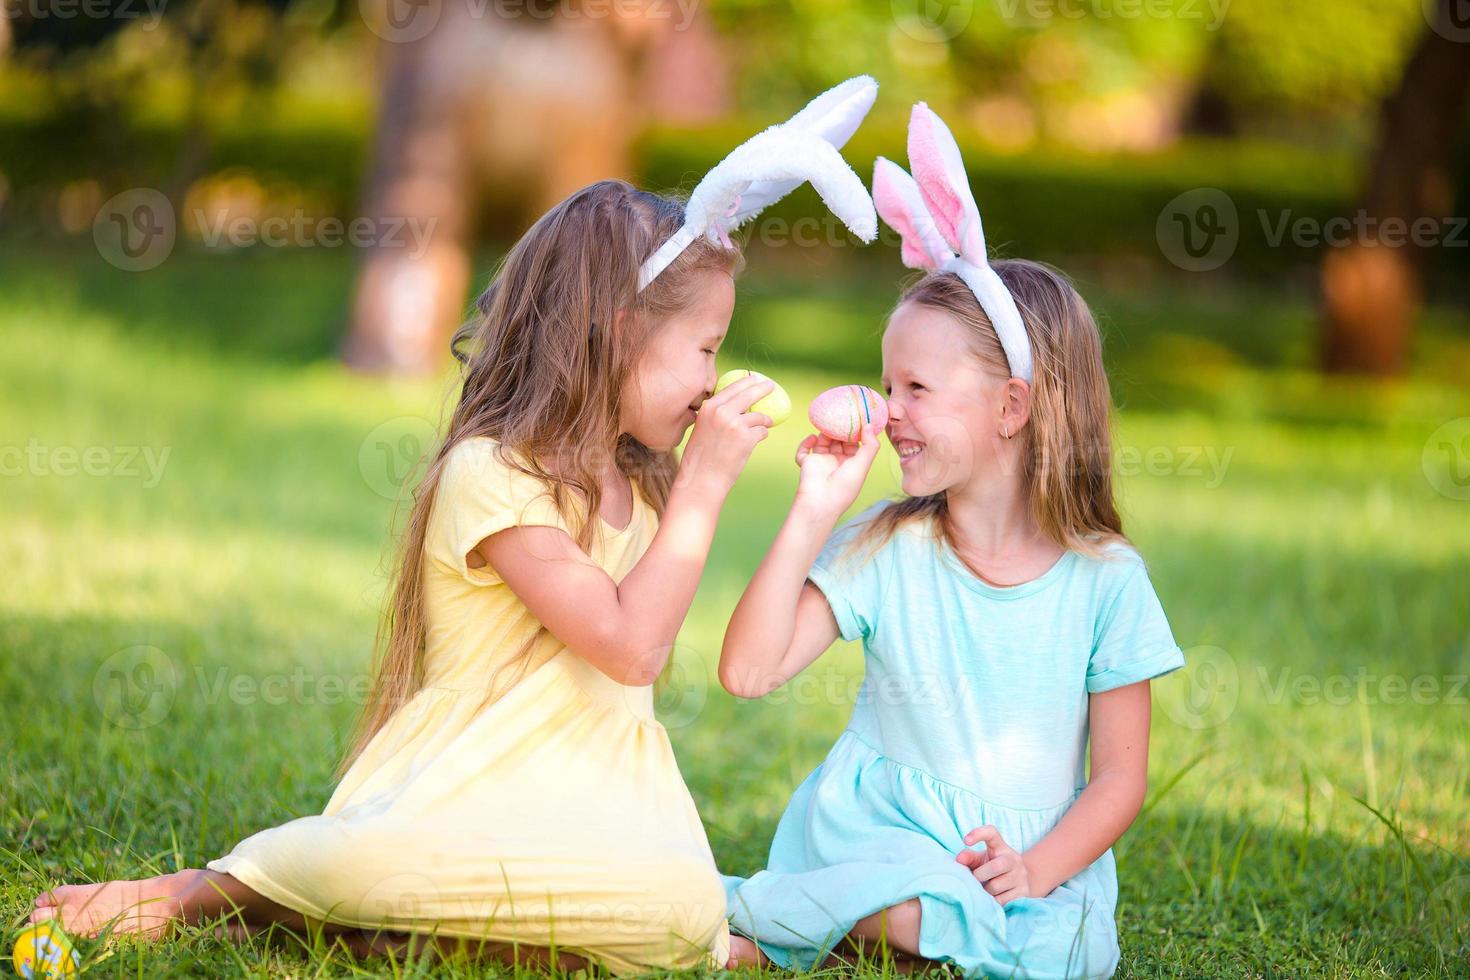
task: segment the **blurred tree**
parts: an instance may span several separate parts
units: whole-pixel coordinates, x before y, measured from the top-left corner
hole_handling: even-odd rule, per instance
[[[13,0],[2,0],[16,15],[0,19],[14,30],[14,56],[44,87],[47,116],[57,134],[85,141],[91,150],[92,177],[130,181],[139,162],[158,153],[167,159],[166,173],[159,175],[158,188],[179,207],[189,186],[202,174],[210,153],[209,121],[225,106],[245,107],[278,84],[283,60],[295,42],[310,30],[293,23],[289,14],[299,0],[174,0],[144,4],[135,0],[94,0],[65,16],[64,7]],[[160,118],[176,112],[181,121],[179,142],[165,150],[137,145],[146,138],[135,125],[139,117]]]
[[[632,177],[631,143],[648,115],[685,120],[710,118],[726,110],[726,69],[713,34],[698,7],[686,12],[670,2],[573,7],[552,3],[445,0],[405,8],[405,0],[372,0],[382,17],[374,27],[382,57],[379,119],[363,213],[381,229],[410,220],[429,231],[427,247],[415,253],[401,237],[377,236],[363,255],[342,359],[358,370],[393,373],[427,373],[440,368],[462,313],[471,270],[472,213],[478,188],[493,183],[499,198],[519,201],[519,219],[532,219],[576,189],[608,176]],[[411,21],[427,9],[433,15],[428,25]]]
[[[1364,123],[1401,76],[1405,62],[1424,24],[1420,0],[1336,0],[1330,7],[1277,0],[1229,0],[1222,12],[1202,82],[1211,99],[1219,99],[1216,116],[1233,122],[1236,132],[1275,133],[1296,138],[1315,137],[1334,142],[1360,138]]]
[[[1437,0],[1437,20],[1422,36],[1395,91],[1383,102],[1376,150],[1372,156],[1366,190],[1347,245],[1328,248],[1320,270],[1323,311],[1320,360],[1325,371],[1391,375],[1404,369],[1415,320],[1421,306],[1430,249],[1413,230],[1420,221],[1431,222],[1437,241],[1454,204],[1453,158],[1470,94],[1470,53],[1464,40],[1470,29],[1458,16],[1458,0]],[[1390,231],[1389,220],[1402,230]]]

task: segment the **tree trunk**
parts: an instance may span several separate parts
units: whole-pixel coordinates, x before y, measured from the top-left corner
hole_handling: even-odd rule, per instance
[[[532,220],[574,191],[601,178],[632,177],[632,140],[647,115],[692,119],[724,110],[726,71],[704,13],[689,24],[675,24],[666,5],[643,4],[627,15],[615,3],[612,17],[549,17],[528,14],[531,5],[462,0],[419,0],[419,11],[438,11],[433,28],[415,40],[384,41],[379,122],[364,213],[370,218],[413,221],[430,232],[423,252],[379,242],[364,252],[342,357],[355,370],[420,375],[438,370],[447,361],[449,340],[464,311],[471,272],[472,218],[480,188],[516,224],[506,237],[517,237]],[[374,0],[400,6],[406,0]]]
[[[1404,370],[1414,326],[1421,307],[1430,249],[1408,232],[1422,219],[1433,220],[1436,240],[1445,234],[1444,220],[1454,206],[1453,158],[1470,91],[1470,26],[1456,23],[1456,0],[1438,0],[1438,21],[1422,38],[1407,65],[1398,89],[1382,105],[1377,147],[1372,158],[1368,183],[1349,245],[1328,249],[1321,265],[1322,317],[1321,358],[1325,372],[1394,375]]]
[[[450,0],[439,9],[439,24],[420,38],[383,40],[379,116],[363,215],[380,231],[365,248],[353,303],[350,328],[341,354],[348,365],[359,371],[395,374],[427,374],[445,360],[440,341],[452,333],[468,283],[470,262],[465,242],[470,205],[466,153],[458,123],[463,86],[447,66],[456,63],[451,51],[460,42],[465,5]],[[409,221],[424,233],[420,240],[406,234]],[[397,223],[399,234],[386,234]]]

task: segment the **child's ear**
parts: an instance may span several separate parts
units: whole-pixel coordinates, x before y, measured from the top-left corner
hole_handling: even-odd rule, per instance
[[[627,328],[627,321],[628,311],[625,307],[614,310],[612,323],[610,324],[609,336],[622,339]]]
[[[1032,402],[1032,389],[1029,383],[1019,378],[1013,377],[1006,380],[1002,393],[1001,406],[1001,418],[1002,434],[1013,439],[1029,421]]]

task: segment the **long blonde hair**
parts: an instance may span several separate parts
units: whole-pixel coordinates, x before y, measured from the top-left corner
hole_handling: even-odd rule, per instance
[[[742,252],[698,238],[641,293],[635,289],[641,262],[684,223],[684,202],[644,192],[621,180],[604,180],[576,192],[544,214],[510,250],[476,304],[478,314],[457,330],[451,348],[462,367],[462,389],[446,433],[416,487],[387,606],[378,631],[378,659],[372,690],[337,773],[342,775],[397,709],[420,689],[427,627],[422,559],[427,529],[445,459],[453,447],[469,437],[489,437],[501,444],[505,462],[542,480],[585,551],[591,544],[602,497],[601,481],[608,452],[659,515],[664,509],[676,466],[673,452],[652,450],[619,431],[622,390],[657,327],[672,314],[692,307],[706,270],[738,275],[744,263]],[[533,648],[535,637],[521,650],[521,659]],[[544,463],[556,459],[555,474]]]
[[[1049,266],[1026,260],[995,261],[992,265],[1016,301],[1033,353],[1034,367],[1029,422],[1020,430],[1023,487],[1038,525],[1050,540],[1063,547],[1098,557],[1105,554],[1108,543],[1127,543],[1115,499],[1111,475],[1111,397],[1102,359],[1100,332],[1088,306],[1063,273]],[[912,302],[947,314],[967,328],[971,349],[985,367],[1006,377],[1011,373],[997,333],[972,292],[955,273],[928,273],[907,288],[895,308]],[[926,521],[953,546],[946,492],[905,498],[885,506],[854,539],[854,548],[877,548],[900,527],[911,522]]]

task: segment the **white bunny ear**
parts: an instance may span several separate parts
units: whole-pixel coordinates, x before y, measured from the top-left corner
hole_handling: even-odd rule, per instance
[[[789,182],[793,187],[809,180],[830,209],[863,241],[871,241],[876,237],[877,221],[873,203],[863,183],[832,144],[811,133],[776,126],[741,145],[709,172],[692,194],[686,209],[686,219],[702,214],[713,232],[728,231],[756,216],[758,209],[731,207],[743,199],[750,184],[758,176],[768,181]]]
[[[876,99],[878,84],[871,76],[862,75],[851,78],[821,94],[785,123],[787,127],[801,129],[821,136],[840,149],[854,134]]]
[[[936,270],[953,255],[936,227],[914,179],[898,165],[880,155],[875,161],[872,189],[872,196],[877,212],[901,237],[901,254],[904,264],[910,268]]]
[[[640,292],[701,234],[728,243],[728,232],[755,217],[759,212],[809,180],[835,215],[863,242],[876,238],[877,218],[865,186],[838,151],[860,124],[876,98],[877,83],[868,76],[857,76],[817,97],[787,122],[770,127],[739,146],[703,177],[689,198],[683,227],[644,261],[637,288]]]
[[[842,148],[860,125],[876,99],[878,84],[871,76],[863,75],[849,79],[818,96],[799,112],[777,128],[801,130],[819,136],[836,148]],[[730,227],[736,227],[761,210],[783,198],[803,182],[800,178],[793,180],[756,180],[739,195],[739,202]]]

